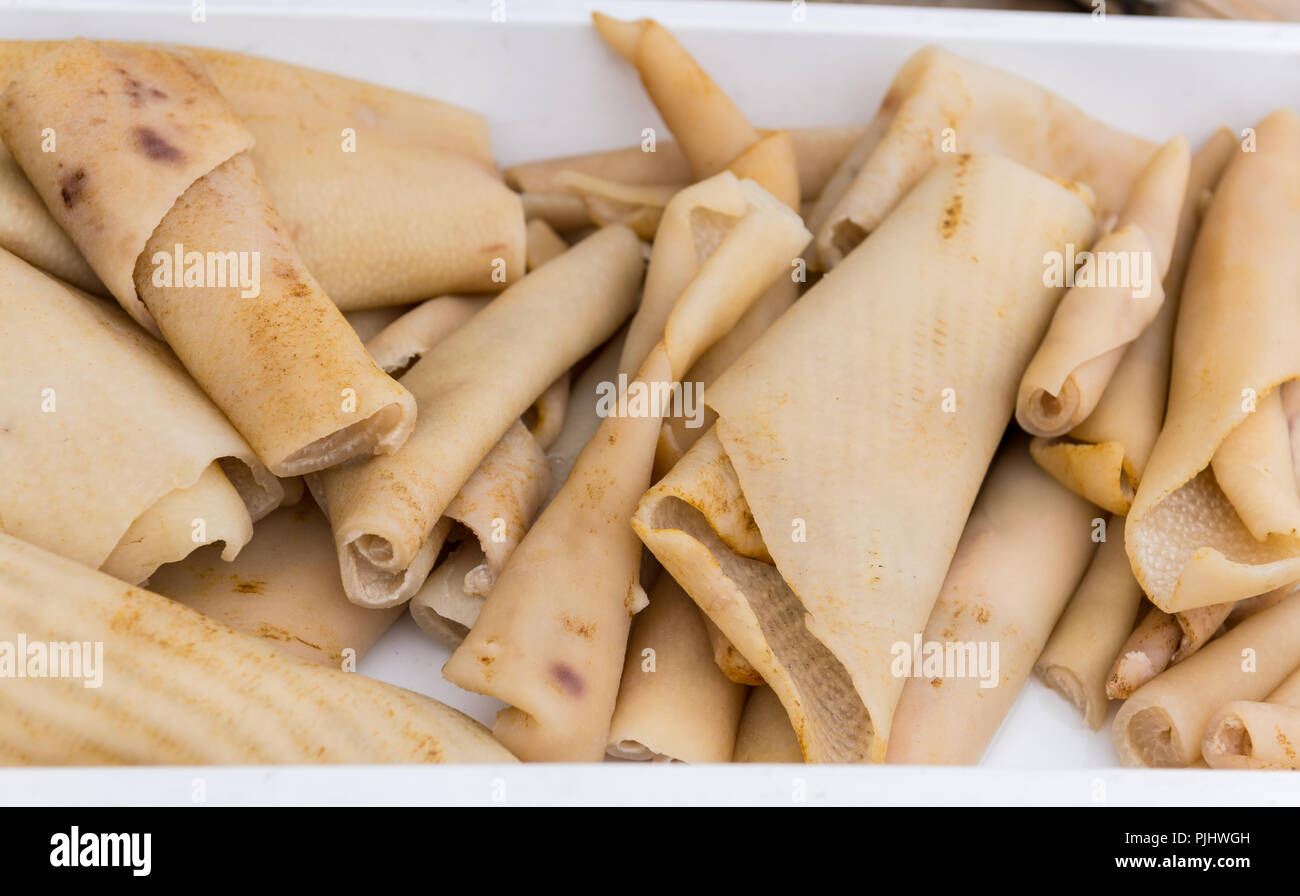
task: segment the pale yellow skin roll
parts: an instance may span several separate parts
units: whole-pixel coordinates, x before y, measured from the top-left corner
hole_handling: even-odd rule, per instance
[[[307,660],[286,655],[265,640],[238,633],[179,604],[0,534],[0,639],[13,643],[20,633],[32,642],[76,642],[102,645],[102,665],[92,678],[81,677],[7,678],[0,682],[0,765],[92,765],[115,764],[192,765],[425,762],[514,762],[513,757],[478,723],[435,700],[352,673],[329,669]]]
[[[1203,758],[1212,768],[1295,770],[1300,768],[1300,668],[1262,702],[1234,701],[1219,709],[1207,724],[1202,749]]]
[[[4,419],[5,438],[0,439],[0,464],[6,472],[0,488],[0,526],[10,534],[133,583],[144,582],[160,565],[182,558],[202,545],[220,543],[223,558],[232,560],[252,536],[252,524],[280,503],[285,489],[163,344],[148,335],[117,307],[71,289],[0,248],[0,414]]]
[[[1109,709],[1106,686],[1114,658],[1119,654],[1132,630],[1142,599],[1141,590],[1132,574],[1124,548],[1123,517],[1111,517],[1104,521],[1105,541],[1099,546],[1085,575],[1065,609],[1035,665],[1035,670],[1043,680],[1082,710],[1084,723],[1093,730],[1101,729]]]
[[[1184,285],[1175,340],[1167,417],[1129,512],[1126,543],[1135,574],[1152,601],[1167,613],[1180,613],[1261,594],[1300,577],[1300,516],[1288,430],[1275,390],[1300,376],[1300,304],[1294,301],[1298,259],[1292,248],[1300,236],[1300,116],[1282,109],[1258,124],[1256,152],[1235,152],[1206,212]]]
[[[1093,212],[1079,194],[1007,160],[975,154],[940,165],[844,266],[822,280],[765,332],[711,388],[709,402],[719,414],[715,440],[701,439],[645,498],[632,521],[644,542],[782,699],[808,759],[825,761],[882,761],[903,680],[890,674],[890,646],[924,627],[980,484],[1012,413],[1016,383],[1047,325],[1059,293],[1041,284],[1041,257],[1069,241],[1084,245],[1092,239]],[[922,501],[918,494],[931,491],[944,499]]]
[[[298,475],[362,456],[392,452],[408,438],[415,421],[415,398],[376,367],[343,317],[307,271],[262,188],[247,153],[254,140],[193,57],[155,49],[126,48],[77,40],[62,44],[30,65],[0,99],[0,134],[52,213],[117,300],[146,329],[163,336],[194,378],[234,424],[268,468],[278,476]],[[41,141],[42,127],[65,135],[61,149],[46,153]]]
[[[1201,759],[1202,743],[1213,714],[1230,701],[1260,701],[1279,686],[1300,663],[1300,601],[1288,599],[1252,617],[1184,661],[1174,665],[1137,690],[1122,706],[1112,727],[1113,741],[1122,762],[1127,766],[1185,767]]]
[[[886,761],[903,764],[977,764],[1027,680],[1057,620],[1094,555],[1094,507],[1053,480],[1029,457],[1027,437],[1010,438],[993,464],[970,515],[922,637],[922,658],[915,657],[911,639],[894,646],[895,672],[907,676],[894,718]],[[931,674],[929,660],[942,650],[944,659],[933,663],[939,674]]]

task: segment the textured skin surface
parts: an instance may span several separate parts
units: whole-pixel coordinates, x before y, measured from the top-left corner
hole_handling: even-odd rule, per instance
[[[512,762],[513,758],[481,725],[437,701],[352,673],[336,671],[284,654],[266,641],[235,632],[183,606],[0,534],[0,638],[11,641],[21,632],[31,641],[103,642],[103,686],[87,689],[79,678],[4,679],[0,689],[0,765],[341,763],[394,762]]]

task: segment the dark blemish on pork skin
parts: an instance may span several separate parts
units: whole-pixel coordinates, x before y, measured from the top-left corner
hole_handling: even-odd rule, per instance
[[[86,175],[85,168],[79,168],[73,173],[65,176],[62,180],[60,194],[66,208],[72,208],[79,198],[83,188]]]
[[[131,99],[134,106],[142,106],[146,100],[163,100],[169,98],[166,93],[154,87],[146,85],[134,78],[126,76],[126,93]]]
[[[145,127],[135,128],[133,132],[139,150],[151,160],[162,162],[178,162],[184,159],[184,154],[177,148],[152,129]]]
[[[581,696],[584,690],[584,684],[580,676],[568,666],[562,663],[557,663],[552,666],[551,672],[554,678],[566,692],[574,696]]]

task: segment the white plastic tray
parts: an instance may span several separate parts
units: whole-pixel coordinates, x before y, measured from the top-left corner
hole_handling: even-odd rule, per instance
[[[809,4],[798,22],[788,2],[585,2],[554,0],[394,0],[207,4],[207,22],[192,22],[190,2],[7,4],[0,0],[0,37],[136,39],[207,45],[269,56],[439,97],[487,115],[500,163],[634,144],[648,125],[667,133],[632,71],[598,40],[588,23],[591,8],[626,17],[653,16],[672,29],[758,126],[800,126],[862,122],[870,116],[897,67],[916,49],[930,42],[1032,78],[1114,125],[1157,140],[1182,131],[1195,142],[1223,123],[1240,131],[1279,105],[1300,106],[1300,26],[1058,15]],[[1096,735],[1083,728],[1077,711],[1034,679],[1028,684],[978,769],[743,767],[685,768],[626,764],[498,769],[459,768],[193,769],[0,771],[0,802],[188,803],[201,777],[210,803],[445,802],[491,804],[504,793],[504,802],[654,803],[723,802],[791,804],[804,791],[807,802],[1160,804],[1260,802],[1300,804],[1300,776],[1249,773],[1122,771],[1105,730]],[[489,724],[501,703],[457,690],[439,675],[447,655],[404,618],[360,664],[360,671],[442,699]]]

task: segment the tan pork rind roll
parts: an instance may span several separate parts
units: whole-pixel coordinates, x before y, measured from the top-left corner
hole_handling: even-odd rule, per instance
[[[626,186],[670,186],[681,189],[696,179],[691,164],[675,141],[657,141],[652,152],[639,146],[523,163],[506,168],[503,173],[506,183],[521,193],[538,195],[559,194],[564,188],[560,179],[567,171]],[[793,145],[803,201],[814,199],[820,194],[849,151],[859,140],[864,130],[862,126],[792,128],[787,130]],[[759,129],[759,134],[765,136],[776,131]]]
[[[608,415],[577,459],[564,484],[506,564],[472,631],[444,668],[444,677],[460,687],[497,697],[512,705],[498,715],[493,732],[519,756],[542,761],[596,761],[605,754],[632,615],[644,606],[646,596],[640,585],[641,543],[627,523],[649,481],[665,408]],[[672,205],[697,209],[702,220],[713,223],[717,242],[702,244],[694,231],[677,234],[698,251],[670,305],[670,313],[632,382],[666,391],[784,273],[810,236],[796,215],[754,184],[724,172],[679,193]],[[640,317],[660,305],[661,266],[682,259],[682,249],[661,232],[656,242]],[[718,219],[731,219],[728,227],[716,228]]]
[[[1183,633],[1176,618],[1154,606],[1149,606],[1147,612],[1125,641],[1114,661],[1106,682],[1106,694],[1111,699],[1126,699],[1170,666]]]
[[[1261,594],[1300,577],[1300,515],[1287,421],[1277,389],[1300,376],[1300,302],[1296,301],[1300,262],[1294,250],[1300,233],[1300,116],[1282,109],[1256,126],[1257,151],[1238,153],[1225,172],[1206,214],[1188,272],[1176,330],[1167,417],[1129,513],[1126,542],[1135,575],[1152,601],[1167,613],[1179,613]]]
[[[461,524],[469,532],[444,562],[435,568],[411,600],[410,613],[421,629],[435,639],[451,645],[458,644],[473,625],[486,598],[509,557],[518,546],[551,490],[551,475],[549,462],[539,443],[521,422],[516,421],[473,473],[445,511],[445,518]]]
[[[283,488],[177,362],[169,350],[140,329],[117,308],[67,287],[0,249],[0,416],[4,421],[0,463],[6,474],[0,490],[0,528],[32,543],[136,584],[143,581],[161,564],[180,559],[201,545],[221,541],[223,558],[231,560],[252,535],[252,521],[270,512],[283,498]]]
[[[81,289],[96,293],[104,293],[103,286],[76,247],[51,216],[20,167],[4,146],[0,143],[0,248],[11,252],[39,269]],[[7,83],[0,77],[0,85]]]
[[[1192,157],[1169,270],[1163,282],[1165,297],[1155,318],[1126,350],[1094,410],[1066,436],[1052,439],[1034,438],[1029,449],[1037,462],[1062,483],[1113,514],[1127,514],[1165,416],[1175,321],[1186,273],[1205,204],[1238,144],[1232,131],[1222,127]]]
[[[703,179],[715,173],[718,158],[730,158],[725,167],[740,178],[749,178],[798,213],[802,170],[791,135],[783,131],[762,135],[671,34],[653,21],[621,22],[596,13],[592,16],[598,32],[617,51],[636,66],[647,91],[665,121],[681,141],[694,179]],[[690,253],[692,241],[673,237],[660,246],[660,263],[647,273],[646,297],[631,327],[619,370],[632,377],[659,335],[675,299],[694,266],[687,256],[672,264],[666,256],[669,251]],[[779,280],[755,302],[733,328],[709,348],[683,379],[706,392],[714,380],[796,300],[800,288],[793,275]],[[658,479],[703,435],[716,417],[706,409],[700,419],[688,422],[683,414],[666,419],[656,453],[654,473]],[[708,223],[682,219],[687,210],[678,204],[678,219],[661,226],[656,240],[668,233],[694,228],[700,235],[709,233]],[[728,653],[715,627],[707,629],[719,653]]]
[[[338,306],[347,309],[406,303],[454,291],[497,291],[522,276],[523,220],[520,199],[502,184],[493,167],[486,123],[478,114],[438,101],[287,64],[216,50],[184,50],[199,61],[257,141],[250,151],[260,177],[308,269]],[[0,205],[0,244],[36,265],[93,292],[104,290],[71,241],[53,235],[59,230],[34,191],[24,183],[11,183],[7,154],[0,152],[0,195],[12,202]],[[60,44],[53,42],[0,42],[0,89]],[[143,48],[142,44],[109,44],[128,53]]]
[[[256,525],[252,540],[232,563],[218,563],[214,547],[198,550],[182,561],[161,567],[148,583],[151,590],[187,606],[235,630],[267,640],[288,653],[325,665],[350,671],[401,614],[400,608],[377,610],[359,607],[348,601],[340,583],[329,523],[311,500],[275,511]]]
[[[13,642],[21,632],[29,641],[102,644],[102,681],[97,688],[76,677],[7,679],[0,683],[0,765],[206,764],[438,762],[513,762],[513,757],[476,722],[435,700],[352,673],[333,670],[283,653],[263,640],[238,633],[179,604],[0,533],[0,639]]]
[[[568,402],[569,373],[564,373],[542,394],[532,410],[537,422],[532,432],[520,421],[516,421],[473,473],[446,510],[446,518],[459,523],[469,533],[431,573],[409,603],[412,619],[429,637],[453,647],[459,644],[473,624],[496,578],[553,489],[550,458],[544,452],[562,435]],[[567,244],[545,223],[539,220],[529,223],[528,263],[531,271],[568,250]]]
[[[1121,209],[1133,182],[1155,148],[1150,143],[1108,127],[1044,88],[999,70],[961,58],[937,47],[926,47],[910,58],[899,71],[862,138],[867,150],[857,173],[818,231],[815,243],[821,266],[831,270],[881,222],[926,173],[947,154],[945,143],[954,141],[957,153],[984,152],[1005,156],[1043,174],[1087,184],[1095,195],[1098,218],[1104,221]],[[854,150],[845,161],[850,165],[862,155]]]
[[[1300,770],[1300,668],[1262,701],[1233,701],[1217,711],[1207,724],[1202,746],[1202,756],[1211,768]]]
[[[1010,418],[1019,376],[1045,330],[1059,293],[1041,283],[1043,253],[1090,242],[1094,220],[1089,205],[1069,189],[1005,159],[975,154],[938,166],[846,264],[822,280],[756,342],[712,387],[708,402],[719,414],[715,439],[704,438],[642,502],[632,523],[649,548],[782,699],[809,760],[882,761],[903,680],[890,674],[890,645],[923,629],[985,472]]]
[[[414,427],[415,399],[374,365],[345,319],[304,268],[244,153],[252,139],[194,61],[159,50],[123,50],[76,40],[39,59],[3,94],[0,124],[6,142],[55,217],[124,308],[144,327],[163,336],[189,371],[276,476],[300,475],[360,456],[394,451]],[[200,256],[245,252],[261,272],[252,294],[241,284],[159,285],[157,263],[196,251]],[[63,148],[53,154],[41,152],[41,128],[64,134]]]
[[[1114,516],[1106,520],[1106,540],[1099,546],[1085,575],[1065,609],[1035,665],[1035,670],[1047,684],[1082,710],[1084,723],[1094,731],[1100,729],[1108,711],[1107,682],[1116,656],[1120,655],[1131,632],[1142,601],[1142,592],[1132,574],[1124,547],[1124,517]]]
[[[1064,295],[1043,341],[1021,380],[1015,417],[1022,428],[1039,437],[1061,436],[1082,422],[1095,409],[1128,348],[1156,317],[1166,298],[1162,285],[1169,268],[1189,172],[1188,142],[1179,136],[1158,150],[1137,179],[1114,229],[1099,239],[1075,278],[1091,277],[1091,284],[1075,286]],[[1138,283],[1145,269],[1146,284]]]
[[[616,707],[610,725],[608,754],[617,758],[637,760],[672,760],[690,763],[729,762],[732,758],[739,721],[749,688],[729,680],[714,663],[712,645],[702,625],[698,608],[670,576],[662,572],[650,590],[648,606],[633,621]]]
[[[1289,599],[1255,615],[1182,662],[1172,666],[1135,692],[1122,706],[1112,728],[1113,743],[1125,766],[1186,767],[1201,758],[1202,742],[1213,714],[1231,701],[1261,701],[1300,665],[1300,600]]]
[[[175,48],[198,59],[214,83],[243,119],[279,119],[297,130],[306,125],[339,127],[360,121],[391,137],[455,153],[491,165],[492,152],[487,121],[478,113],[438,100],[353,79],[333,73],[221,49],[186,46]],[[0,90],[22,75],[25,69],[38,59],[59,47],[63,41],[0,40]],[[124,50],[162,46],[127,42],[102,42]]]
[[[451,503],[486,456],[543,391],[578,360],[606,340],[633,309],[642,272],[640,243],[630,230],[617,226],[599,231],[507,289],[467,323],[429,349],[401,379],[417,397],[422,409],[414,433],[401,452],[324,472],[316,492],[331,519],[345,588],[352,602],[371,607],[394,606],[411,598],[424,582],[447,534],[434,531]]]
[[[432,571],[410,603],[412,617],[430,637],[455,645],[471,625],[486,592],[510,551],[516,546],[550,488],[549,464],[538,438],[552,440],[561,422],[551,418],[563,417],[562,403],[552,398],[555,384],[544,392],[535,405],[537,429],[532,433],[519,421],[514,422],[458,492],[429,538],[426,549],[436,555],[445,541],[462,533],[453,526],[461,522],[472,537],[463,539],[446,560]],[[367,349],[386,372],[403,371],[484,308],[489,299],[447,295],[425,303],[402,316],[367,342]],[[556,382],[566,386],[567,373]],[[312,477],[317,492],[321,492],[319,481]]]
[[[1034,464],[1028,453],[1028,439],[1016,435],[1005,444],[991,468],[970,515],[922,637],[922,645],[940,644],[965,666],[950,677],[914,675],[916,657],[894,655],[907,678],[894,715],[886,760],[898,764],[977,765],[1028,678],[1057,620],[1095,553],[1092,524],[1095,510],[1087,501],[1064,488]],[[909,637],[903,643],[911,651],[915,642]]]

